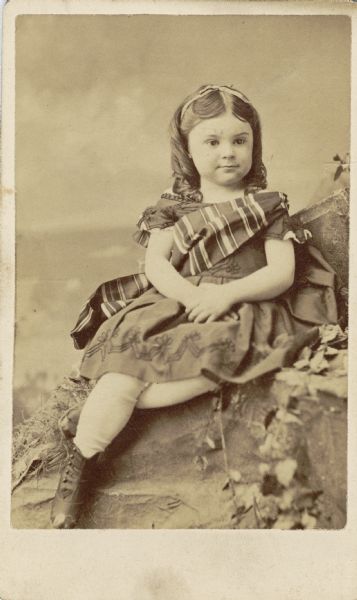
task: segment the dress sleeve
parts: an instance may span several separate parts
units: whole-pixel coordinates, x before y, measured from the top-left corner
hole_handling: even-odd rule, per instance
[[[175,223],[179,218],[177,211],[177,202],[163,198],[161,198],[155,206],[150,206],[141,214],[137,223],[137,229],[134,234],[133,237],[136,242],[142,246],[147,247],[151,231],[156,230],[160,230],[173,227]]]
[[[273,239],[286,240],[291,239],[297,243],[302,244],[312,237],[311,232],[306,229],[302,229],[301,227],[297,227],[293,220],[290,216],[288,210],[288,203],[287,198],[284,193],[285,198],[284,207],[273,221],[267,226],[262,235],[264,240]]]
[[[286,239],[285,235],[286,236],[291,232],[293,232],[293,228],[289,214],[288,214],[287,210],[283,214],[278,216],[264,229],[263,236],[264,239]]]

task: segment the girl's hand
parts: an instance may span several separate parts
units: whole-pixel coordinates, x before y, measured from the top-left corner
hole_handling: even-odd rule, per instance
[[[239,320],[239,316],[236,310],[231,310],[225,315],[224,315],[222,320],[227,321],[237,321]]]
[[[188,315],[188,320],[199,323],[202,322],[212,322],[225,315],[225,320],[234,318],[236,320],[236,315],[230,310],[233,303],[231,296],[224,284],[222,285],[211,284],[207,283],[199,286],[193,290],[192,295],[186,303],[186,312]]]

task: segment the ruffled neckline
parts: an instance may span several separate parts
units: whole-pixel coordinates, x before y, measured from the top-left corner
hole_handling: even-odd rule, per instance
[[[206,202],[203,200],[199,202],[194,200],[190,200],[172,192],[167,192],[161,195],[161,199],[165,199],[175,201],[181,204],[189,205],[193,205],[199,207],[220,206],[225,205],[232,204],[232,202],[244,202],[244,200],[248,200],[249,196],[253,196],[254,200],[259,202],[259,197],[264,198],[271,197],[279,197],[283,203],[288,207],[288,202],[286,194],[278,191],[272,191],[260,190],[255,192],[246,192],[229,200],[220,201],[214,202]]]

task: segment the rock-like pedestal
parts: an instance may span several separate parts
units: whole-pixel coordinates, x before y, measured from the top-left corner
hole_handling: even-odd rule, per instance
[[[346,388],[344,375],[309,375],[296,369],[285,369],[280,373],[259,383],[242,386],[239,394],[232,390],[230,404],[225,410],[215,409],[209,396],[201,397],[181,406],[151,411],[138,411],[128,427],[91,471],[93,479],[78,528],[248,528],[278,526],[284,528],[311,526],[326,528],[344,527],[346,511]],[[58,472],[51,476],[26,479],[15,489],[13,496],[12,526],[22,528],[49,528],[50,503],[56,489]]]

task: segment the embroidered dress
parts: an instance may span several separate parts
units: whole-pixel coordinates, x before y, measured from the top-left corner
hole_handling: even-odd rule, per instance
[[[238,320],[194,324],[187,319],[184,306],[177,301],[161,295],[148,281],[143,273],[118,278],[101,285],[87,301],[71,334],[77,348],[85,348],[80,371],[82,376],[95,380],[106,372],[117,372],[131,375],[148,382],[161,382],[185,379],[203,374],[216,381],[233,381],[241,383],[290,363],[300,348],[318,338],[318,326],[324,323],[337,323],[337,312],[334,291],[335,275],[318,250],[308,242],[309,232],[292,229],[286,195],[276,192],[256,192],[234,200],[214,204],[196,203],[172,194],[164,194],[156,206],[145,210],[138,223],[138,230],[134,237],[142,245],[146,246],[152,229],[173,228],[173,245],[171,262],[181,275],[197,286],[203,283],[223,284],[246,276],[267,265],[263,242],[267,239],[291,239],[295,241],[296,268],[294,285],[275,300],[239,303],[233,306]]]

